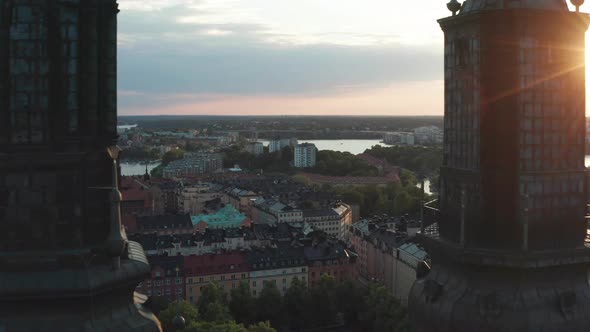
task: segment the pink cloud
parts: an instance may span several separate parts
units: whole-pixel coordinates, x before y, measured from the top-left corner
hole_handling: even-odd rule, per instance
[[[442,115],[444,106],[443,81],[421,81],[396,84],[384,87],[346,86],[331,94],[323,95],[273,95],[251,96],[227,95],[206,95],[186,95],[188,94],[155,97],[171,101],[165,106],[160,105],[151,107],[120,109],[121,115],[266,115]]]

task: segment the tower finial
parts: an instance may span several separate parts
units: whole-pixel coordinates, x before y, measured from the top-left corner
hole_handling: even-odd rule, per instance
[[[583,5],[585,1],[586,0],[571,0],[571,2],[576,8],[576,12],[579,12],[579,7]]]
[[[460,3],[456,0],[450,0],[450,1],[447,5],[448,10],[452,12],[453,14],[454,17],[461,8],[461,3]],[[577,0],[579,1],[581,0]]]

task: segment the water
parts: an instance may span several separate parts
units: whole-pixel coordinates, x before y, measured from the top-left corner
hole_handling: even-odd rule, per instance
[[[117,129],[123,131],[131,129],[138,127],[138,125],[136,124],[134,125],[119,125],[118,124]]]
[[[121,174],[124,176],[145,175],[145,163],[140,163],[124,162],[122,163],[121,164]],[[161,164],[158,162],[150,162],[152,163],[148,163],[148,172],[150,172],[156,167]]]
[[[311,143],[315,145],[320,150],[330,150],[342,152],[349,152],[352,154],[361,154],[375,145],[386,145],[380,141],[382,140],[363,140],[352,139],[348,140],[300,140],[299,143]],[[269,142],[268,140],[261,140],[265,146],[268,146]]]

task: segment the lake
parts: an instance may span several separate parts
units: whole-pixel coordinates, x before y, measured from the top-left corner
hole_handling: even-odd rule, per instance
[[[379,140],[301,140],[300,143],[308,142],[316,145],[319,150],[330,150],[344,152],[349,152],[353,154],[360,154],[375,145],[386,145]],[[122,175],[126,176],[137,175],[143,175],[145,172],[145,164],[135,163],[121,163]],[[148,164],[148,172],[159,165],[158,161]],[[585,163],[586,167],[590,167],[590,155],[585,156]],[[259,140],[266,146],[268,146],[269,142],[268,140]]]
[[[356,140],[353,139],[349,140],[300,140],[299,143],[311,143],[315,145],[320,150],[330,150],[342,152],[349,152],[353,154],[361,154],[375,145],[386,145],[380,141],[382,140]],[[259,140],[266,146],[268,146],[269,142],[268,140]]]

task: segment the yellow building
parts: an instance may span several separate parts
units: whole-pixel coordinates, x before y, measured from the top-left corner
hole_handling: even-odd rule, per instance
[[[308,269],[302,247],[294,247],[287,245],[281,245],[275,248],[261,249],[254,249],[247,255],[247,259],[249,270],[249,282],[252,295],[256,297],[259,296],[265,284],[270,283],[274,283],[283,296],[292,284],[295,277],[302,281],[307,285],[308,281]]]
[[[229,297],[231,290],[238,287],[242,281],[247,282],[249,277],[248,268],[244,253],[240,252],[213,254],[198,256],[188,256],[184,257],[186,295],[186,300],[195,304],[198,300],[204,287],[215,281],[227,295]]]

